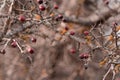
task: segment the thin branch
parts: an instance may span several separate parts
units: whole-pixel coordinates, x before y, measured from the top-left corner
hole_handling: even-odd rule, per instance
[[[115,74],[116,75],[115,71],[113,69],[113,73],[112,80],[116,79],[115,78]]]
[[[65,17],[66,22],[69,23],[73,23],[82,25],[86,25],[86,26],[95,24],[95,23],[104,21],[105,20],[112,16],[111,14],[116,13],[116,10],[114,10],[114,11],[107,7],[103,8],[105,9],[95,11],[95,12],[87,17],[82,17],[75,19],[77,18]]]
[[[103,77],[103,79],[101,80],[105,80],[107,76],[111,70],[111,66]]]

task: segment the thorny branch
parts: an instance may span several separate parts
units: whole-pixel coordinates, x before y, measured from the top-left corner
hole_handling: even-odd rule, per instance
[[[37,21],[31,19],[31,18],[27,20],[26,21],[26,22],[21,25],[20,26],[19,28],[15,29],[9,29],[10,26],[11,28],[12,19],[16,20],[16,18],[12,18],[12,13],[14,9],[13,8],[16,0],[11,0],[11,5],[9,7],[8,14],[4,14],[4,16],[1,12],[0,17],[3,18],[7,18],[3,27],[3,31],[0,35],[0,40],[2,40],[4,38],[11,38],[7,40],[6,44],[5,44],[3,49],[5,49],[11,39],[16,35],[26,30],[27,29],[32,28],[33,25],[38,25],[43,24],[47,26],[49,28],[55,31],[56,33],[55,26],[57,26],[53,23],[49,21],[52,20],[52,17],[44,17],[40,14],[41,20]],[[81,25],[88,25],[97,24],[95,23],[103,21],[105,20],[112,16],[112,14],[116,14],[117,10],[116,9],[118,8],[116,8],[112,10],[108,7],[103,8],[105,9],[95,11],[95,12],[90,15],[91,16],[85,17],[79,17],[78,19],[74,18],[65,17],[67,23],[73,23]],[[91,30],[90,28],[90,31],[88,35],[91,37],[92,37],[92,39],[90,39],[91,43],[93,38],[93,40],[93,42],[95,41],[100,44],[98,45],[99,44],[94,44],[90,46],[89,45],[89,44],[87,45],[91,48],[91,51],[87,51],[92,53],[89,54],[91,54],[88,59],[84,59],[83,61],[88,62],[86,61],[90,61],[91,56],[93,55],[92,51],[99,48],[103,49],[103,51],[105,51],[105,49],[108,54],[108,56],[106,57],[115,56],[116,55],[115,50],[111,50],[108,48],[106,48],[102,45],[105,43],[101,44],[100,43],[98,39],[99,38],[102,36],[103,37],[110,36],[108,35],[103,35],[103,33],[98,30],[101,34],[100,36],[97,36],[92,33],[96,27],[94,25],[94,28],[93,26]],[[105,80],[107,75],[109,74],[112,69],[113,73],[113,77],[112,80],[114,80],[115,76],[115,72],[113,70],[115,64],[120,64],[118,61],[114,61],[113,60],[114,57],[113,58],[109,58],[109,61],[112,61],[110,64],[109,62],[107,63],[111,65],[110,67],[106,73],[103,78],[103,80]],[[69,36],[70,38],[74,40],[78,43],[84,43],[88,40],[84,39],[80,39],[82,38],[75,35],[70,35],[68,31],[65,35]],[[15,9],[18,11],[33,14],[30,12],[32,12],[31,10],[19,9]],[[56,63],[55,61],[52,65],[52,67],[53,69],[56,65],[57,61],[57,60],[60,54],[57,54],[55,58],[56,59]],[[4,9],[7,3],[5,2],[8,0],[4,0],[4,2],[0,9],[0,11]],[[116,33],[116,30],[112,32],[115,32],[116,42],[115,40],[116,45],[115,49],[116,47],[118,50],[118,45],[117,43],[118,39],[116,38],[118,38]],[[22,54],[23,52],[23,51],[20,45],[16,42],[17,45],[21,52]],[[81,51],[79,50],[80,46],[78,45],[77,51]],[[31,57],[29,55],[28,58],[32,61]],[[21,3],[24,7],[26,6]],[[50,12],[51,14],[51,9]],[[14,38],[13,40],[15,41]],[[43,12],[39,12],[41,13]],[[79,60],[81,60],[80,58]]]

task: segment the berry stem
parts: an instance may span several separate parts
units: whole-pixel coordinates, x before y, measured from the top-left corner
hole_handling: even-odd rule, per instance
[[[8,44],[11,40],[12,39],[7,39],[7,41],[4,46],[2,50],[4,50],[7,46]]]
[[[14,38],[13,41],[15,41],[17,46],[19,49],[22,54],[24,52],[20,45],[19,44]]]

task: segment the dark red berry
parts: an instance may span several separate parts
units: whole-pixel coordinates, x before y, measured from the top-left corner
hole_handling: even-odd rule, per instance
[[[80,59],[85,59],[89,58],[89,55],[86,53],[81,53],[79,56]]]
[[[59,8],[58,5],[54,5],[54,9],[58,9]]]
[[[15,41],[14,40],[11,44],[11,46],[15,48],[16,46],[17,48],[17,45]]]
[[[64,18],[63,17],[63,15],[59,14],[58,17],[60,19]]]
[[[57,21],[59,21],[59,18],[57,17],[54,19]]]
[[[63,22],[67,22],[67,21],[64,17],[62,20]]]
[[[18,19],[19,21],[24,22],[26,20],[25,17],[26,16],[20,15]]]
[[[88,54],[84,54],[84,58],[86,59],[90,57],[89,56]]]
[[[45,9],[45,6],[41,5],[39,5],[39,9],[42,11],[46,10]]]
[[[71,50],[70,48],[70,52],[73,54],[77,52],[76,51],[73,47]]]
[[[37,39],[32,37],[31,40],[32,42],[36,42],[37,40]]]
[[[65,25],[65,30],[69,30],[70,29],[66,26]]]
[[[63,22],[67,22],[67,19],[65,18],[62,19]]]
[[[84,35],[86,36],[90,33],[88,31],[84,31]]]
[[[37,0],[38,3],[41,4],[43,3],[43,0]]]
[[[79,57],[80,59],[84,59],[84,54],[80,54]]]
[[[60,14],[57,16],[56,16],[55,20],[58,21],[62,19],[64,17]]]
[[[76,32],[72,31],[71,30],[70,35],[74,35],[75,33]]]
[[[32,54],[34,53],[34,50],[32,48],[28,48],[28,50],[27,51]]]

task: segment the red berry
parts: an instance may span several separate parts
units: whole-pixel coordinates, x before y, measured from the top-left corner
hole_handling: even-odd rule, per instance
[[[86,36],[90,33],[88,31],[84,31],[84,35]]]
[[[57,21],[61,20],[63,17],[60,13],[55,19]]]
[[[65,30],[69,30],[70,29],[66,26],[65,25]]]
[[[70,48],[70,51],[72,54],[76,53],[76,50],[72,48],[71,50]]]
[[[54,19],[57,21],[59,21],[59,18],[57,17]]]
[[[43,3],[43,0],[37,0],[38,3],[41,4]]]
[[[84,58],[86,59],[90,57],[89,56],[88,54],[84,54]]]
[[[76,32],[72,31],[71,30],[70,35],[74,35],[75,33]]]
[[[89,58],[89,55],[86,53],[81,53],[79,56],[80,59],[85,59]]]
[[[25,20],[25,16],[21,15],[20,15],[18,19],[19,21],[24,22]]]
[[[34,53],[34,50],[32,48],[28,48],[28,50],[27,51],[32,54]]]
[[[54,9],[58,9],[59,8],[58,5],[54,5]]]
[[[41,5],[40,4],[39,8],[42,12],[43,11],[45,10],[45,6]]]
[[[35,38],[31,38],[32,43],[33,42],[36,42],[38,40]]]
[[[79,57],[80,59],[84,59],[84,54],[80,54]]]
[[[11,46],[15,48],[16,46],[17,48],[17,45],[15,41],[14,40],[11,44]]]
[[[63,22],[67,22],[67,21],[64,17],[62,20]]]
[[[58,17],[60,19],[64,18],[63,17],[63,15],[59,14]]]

